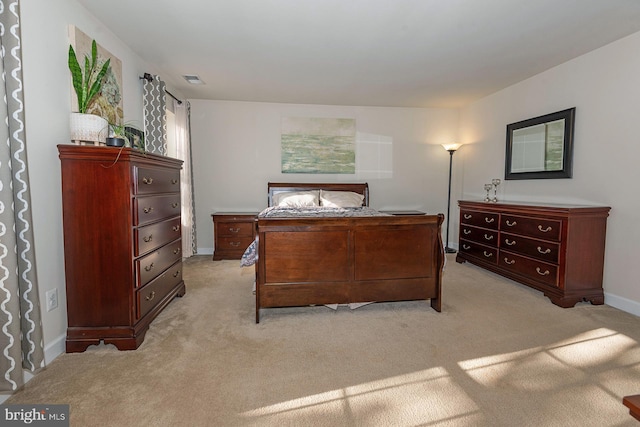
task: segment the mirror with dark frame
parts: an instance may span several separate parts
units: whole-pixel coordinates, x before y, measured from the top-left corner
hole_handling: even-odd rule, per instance
[[[572,178],[572,161],[575,108],[569,109],[525,120],[507,125],[505,171],[505,180]]]

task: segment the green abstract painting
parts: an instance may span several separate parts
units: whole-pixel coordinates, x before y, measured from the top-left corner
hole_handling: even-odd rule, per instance
[[[356,134],[355,119],[317,118],[287,117],[282,119],[281,134],[282,173],[350,174],[355,174],[355,138]]]

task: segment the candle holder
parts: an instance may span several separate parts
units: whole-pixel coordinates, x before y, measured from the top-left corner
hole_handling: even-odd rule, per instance
[[[492,184],[494,191],[494,198],[493,196],[492,202],[496,203],[498,201],[497,196],[497,188],[501,182],[501,180],[499,179],[492,179]]]
[[[491,200],[489,194],[490,190],[494,187],[493,186],[492,184],[484,184],[484,188],[486,192],[486,196],[484,200],[486,202],[490,202]]]

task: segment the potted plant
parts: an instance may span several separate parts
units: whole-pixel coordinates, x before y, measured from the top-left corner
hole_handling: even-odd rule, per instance
[[[144,152],[144,141],[143,132],[131,124],[129,123],[109,123],[110,134],[106,141],[106,146],[121,147],[126,146],[137,149]]]
[[[77,143],[87,142],[104,143],[107,135],[108,123],[105,119],[99,116],[87,113],[88,109],[101,91],[104,79],[110,65],[110,58],[101,65],[98,64],[97,44],[95,40],[92,40],[91,57],[84,55],[84,68],[80,65],[72,45],[69,45],[68,64],[72,79],[73,87],[77,96],[78,106],[78,112],[71,113],[71,140]]]

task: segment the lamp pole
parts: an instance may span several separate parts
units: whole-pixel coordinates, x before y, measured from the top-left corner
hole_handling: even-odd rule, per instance
[[[449,234],[450,212],[451,194],[452,172],[452,161],[454,152],[463,144],[442,144],[445,149],[449,152],[450,156],[449,167],[448,190],[447,210],[446,223],[446,236],[445,253],[456,253],[455,249],[449,247]]]

